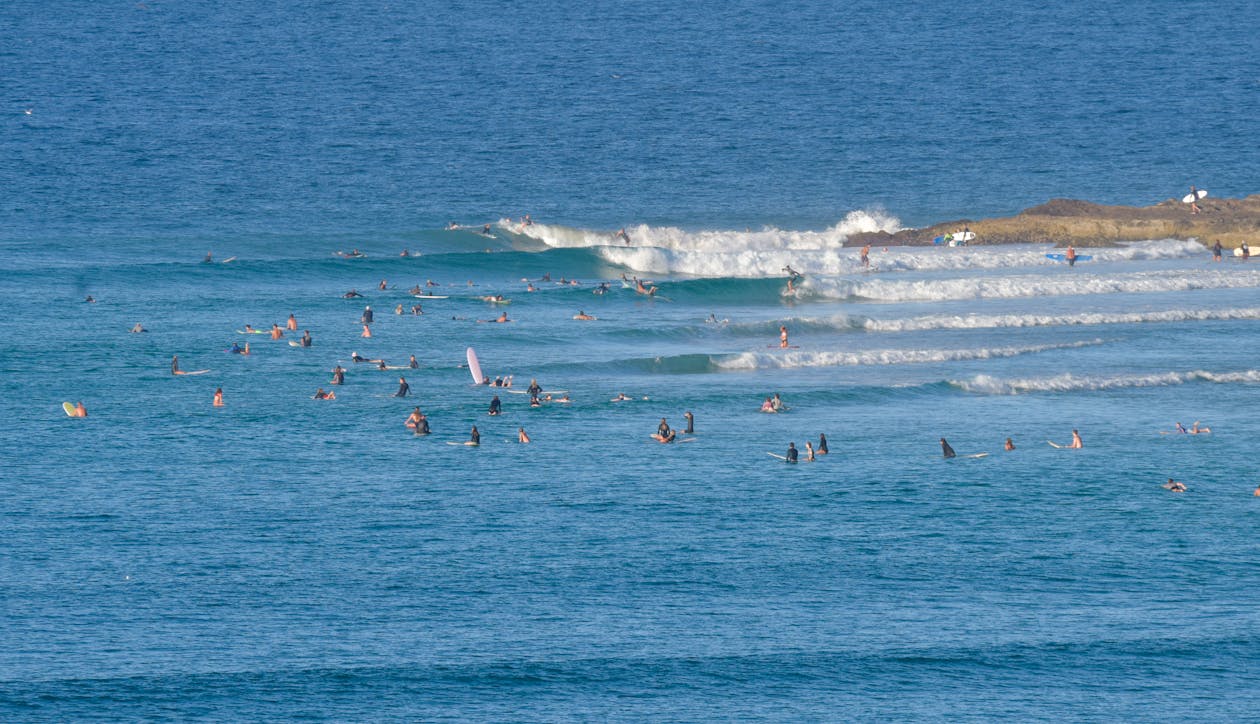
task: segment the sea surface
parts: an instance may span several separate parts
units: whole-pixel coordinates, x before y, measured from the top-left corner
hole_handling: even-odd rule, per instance
[[[1260,497],[1253,438],[1260,401],[1260,267],[1167,238],[1095,250],[1073,267],[1047,258],[1051,244],[872,249],[864,267],[849,235],[1011,213],[1057,196],[1146,206],[1200,187],[1230,198],[1260,191],[1260,6],[1250,2],[776,3],[174,3],[149,0],[108,5],[19,0],[0,5],[0,419],[0,719],[7,721],[860,720],[1247,721],[1260,712]],[[650,439],[662,419],[681,431],[689,411],[696,429],[668,445]],[[470,347],[490,379],[512,376],[511,389],[472,385]],[[239,332],[282,324],[293,313],[300,328],[279,340]],[[418,405],[433,433],[416,437],[403,423]],[[534,378],[552,397],[532,407],[524,390]],[[87,419],[66,417],[62,402],[84,402]],[[780,461],[790,442],[803,452],[798,465]],[[824,434],[831,453],[804,459]],[[1198,420],[1211,434],[1171,433]],[[787,410],[758,411],[776,393]],[[485,414],[496,392],[505,414]]]

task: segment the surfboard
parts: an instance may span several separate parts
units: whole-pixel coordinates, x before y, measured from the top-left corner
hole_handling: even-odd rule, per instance
[[[483,381],[483,374],[476,354],[472,347],[468,347],[466,354],[469,369],[475,385],[481,385]]]
[[[475,443],[471,441],[459,442],[447,441],[446,444],[453,446],[478,446],[480,443]]]
[[[186,371],[181,371],[176,374],[183,376],[192,376],[199,375],[207,373],[211,371],[210,369],[202,369],[198,370]]]
[[[1062,449],[1066,447],[1065,445],[1061,445],[1051,441],[1047,440],[1047,444],[1048,444],[1054,448],[1058,449]]]
[[[567,393],[567,390],[544,390],[539,393],[539,396],[563,394]],[[513,394],[520,394],[522,395],[529,394],[528,390],[507,388],[499,388],[506,392]]]
[[[1185,195],[1182,199],[1183,203],[1191,203],[1199,199],[1205,198],[1208,194],[1207,190],[1199,189],[1194,193]]]
[[[790,345],[787,347],[783,347],[780,345],[766,345],[767,348],[778,349],[798,349],[801,347],[798,345]]]
[[[1067,261],[1066,255],[1062,253],[1048,253],[1044,256],[1052,261],[1063,262]],[[1077,255],[1076,260],[1078,262],[1084,262],[1089,261],[1093,258],[1092,255]]]
[[[1235,257],[1242,258],[1243,256],[1243,251],[1241,247],[1233,249],[1233,254]]]
[[[966,242],[976,239],[976,233],[969,231],[963,232],[954,232],[952,235],[952,241]]]
[[[450,297],[442,295],[413,294],[412,297],[420,299],[446,299]]]
[[[987,453],[972,454],[963,456],[963,457],[977,459],[986,457],[990,454],[986,452]]]
[[[221,261],[220,263],[225,264],[230,263],[236,260],[237,259],[236,255],[228,258]]]
[[[77,410],[75,405],[67,401],[68,402],[63,402],[62,407],[66,414],[71,417],[77,417]]]
[[[771,452],[767,452],[768,455],[775,458],[783,461],[787,461],[787,457]]]
[[[247,331],[239,329],[235,331],[239,334],[266,334],[269,332],[266,330],[258,330],[256,329]]]

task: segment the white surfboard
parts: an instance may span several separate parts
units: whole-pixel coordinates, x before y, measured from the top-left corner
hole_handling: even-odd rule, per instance
[[[783,461],[787,461],[787,457],[771,452],[767,452],[768,455]]]
[[[450,297],[442,295],[413,294],[412,297],[420,299],[446,299]]]
[[[1233,255],[1239,258],[1243,257],[1243,251],[1241,247],[1233,249]]]
[[[483,381],[483,376],[479,361],[473,348],[468,347],[466,354],[469,369],[475,385],[481,385]]]
[[[1191,203],[1199,199],[1205,198],[1208,194],[1207,190],[1199,189],[1194,193],[1185,195],[1182,199],[1183,203]]]

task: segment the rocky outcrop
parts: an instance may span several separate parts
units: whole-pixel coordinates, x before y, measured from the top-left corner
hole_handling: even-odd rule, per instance
[[[977,236],[968,245],[984,245],[1018,243],[1052,243],[1062,246],[1072,244],[1078,247],[1107,246],[1120,242],[1156,239],[1194,239],[1209,246],[1219,240],[1225,247],[1234,247],[1245,241],[1252,245],[1260,245],[1260,194],[1240,199],[1215,199],[1210,196],[1197,202],[1202,212],[1192,215],[1190,206],[1179,199],[1170,199],[1149,207],[1107,206],[1079,200],[1055,199],[1011,217],[978,220],[960,219],[918,229],[906,229],[895,233],[877,232],[853,234],[844,246],[883,245],[931,245],[935,237],[969,228]]]

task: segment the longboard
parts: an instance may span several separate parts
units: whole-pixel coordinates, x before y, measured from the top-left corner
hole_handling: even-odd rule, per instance
[[[540,397],[547,395],[565,394],[569,391],[566,390],[544,390],[539,393]],[[499,388],[509,393],[516,394],[529,394],[528,390],[505,388]]]
[[[201,370],[184,371],[180,371],[175,373],[176,375],[187,376],[192,376],[199,375],[207,373],[211,371],[210,369],[199,369]]]
[[[420,299],[446,299],[450,296],[442,295],[432,295],[418,294],[414,294],[410,296]]]
[[[459,442],[447,441],[446,444],[453,446],[479,446],[479,443],[475,443],[471,441]]]
[[[63,402],[62,407],[66,414],[70,417],[77,417],[77,410],[75,405],[67,401],[68,402]]]

